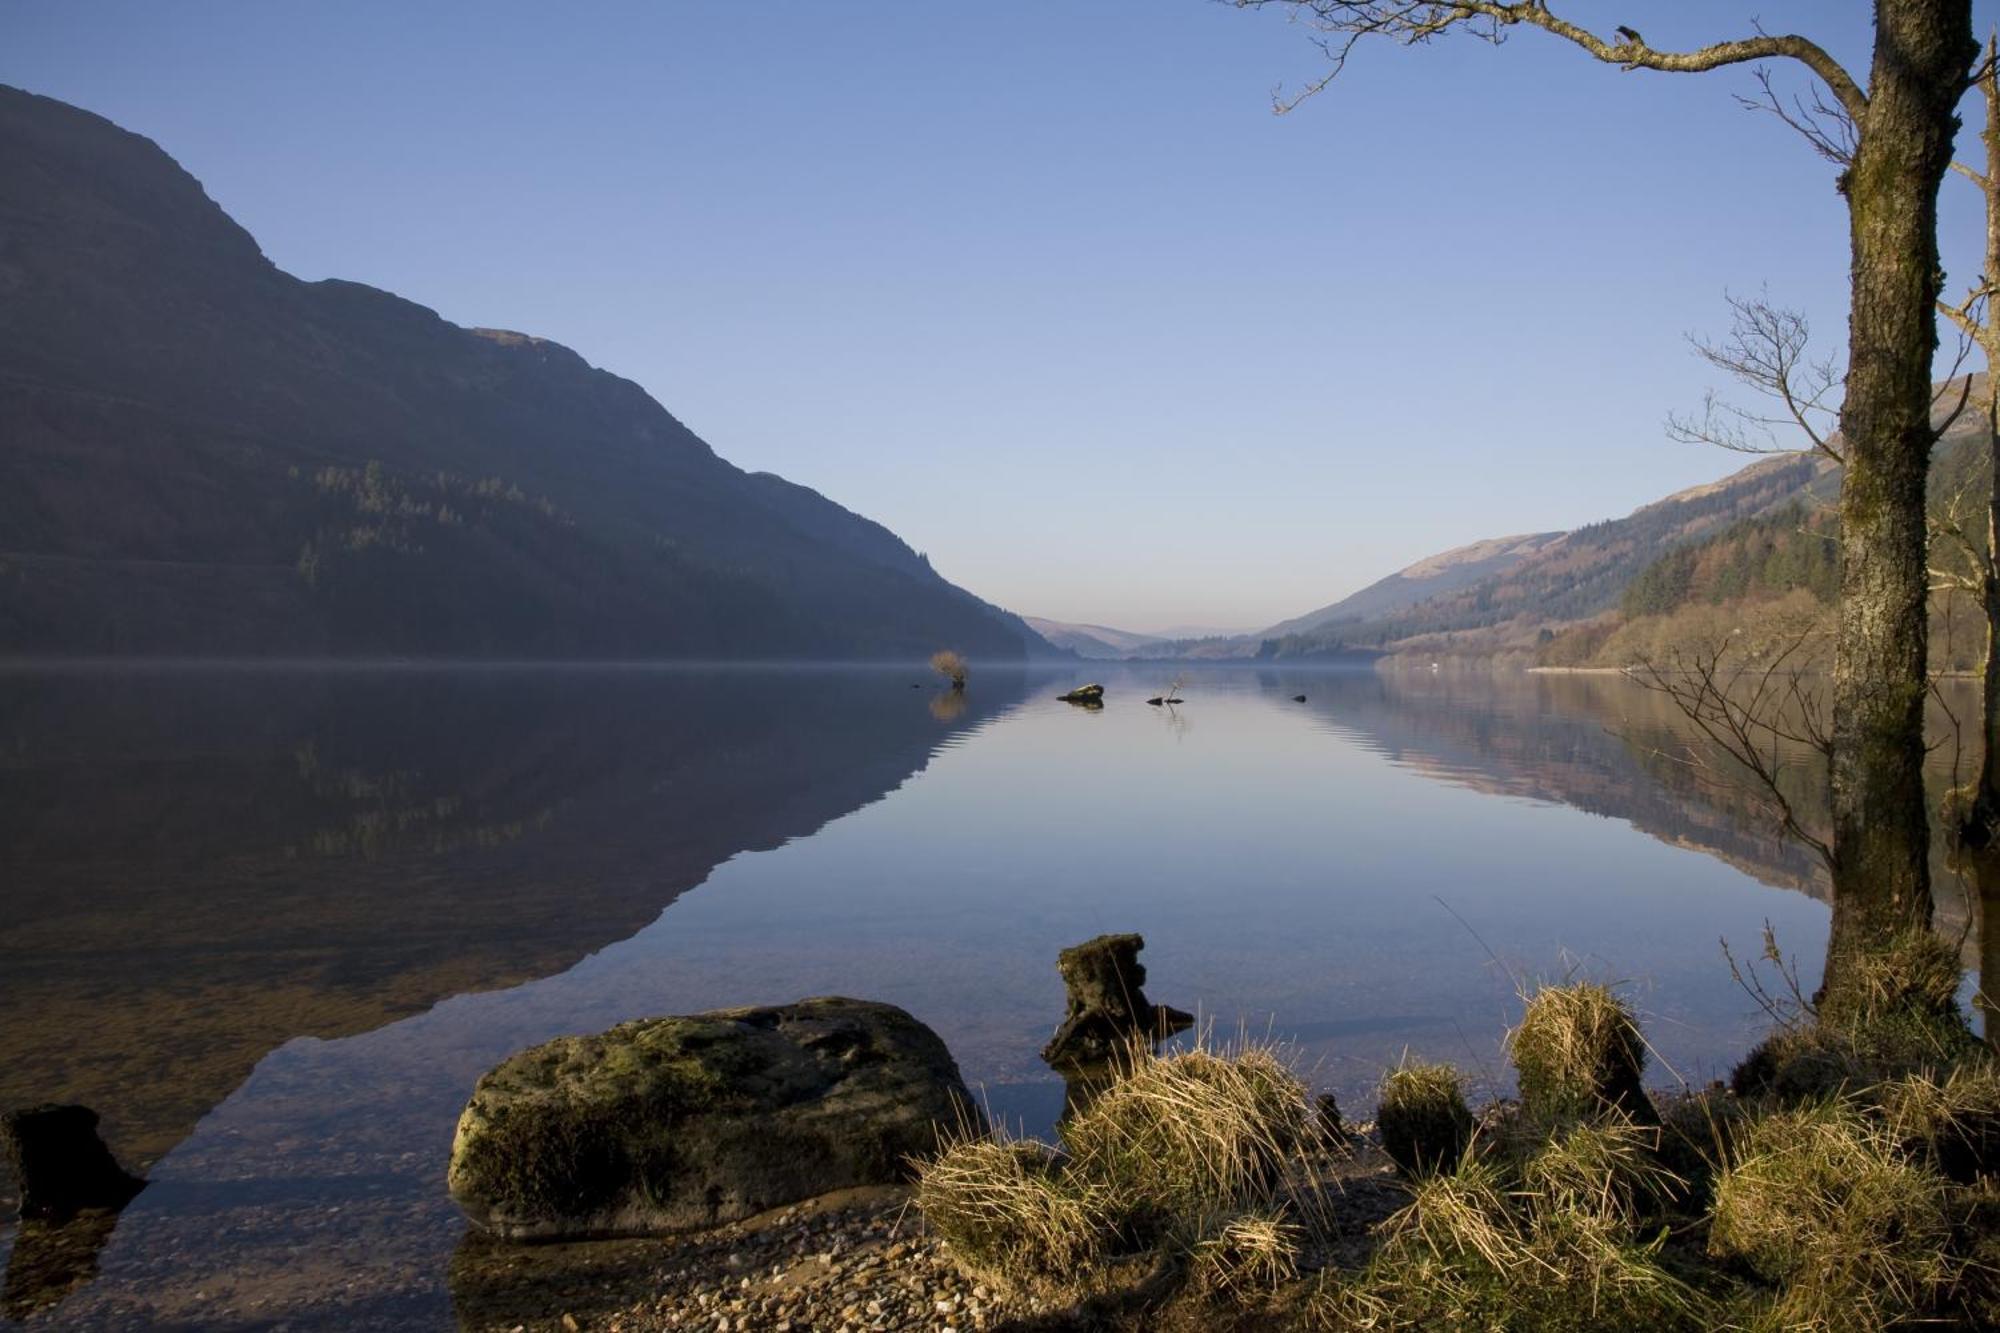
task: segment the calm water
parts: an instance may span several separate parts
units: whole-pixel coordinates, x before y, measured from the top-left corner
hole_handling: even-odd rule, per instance
[[[895,1001],[938,1029],[997,1114],[1041,1130],[1060,1107],[1061,1087],[1034,1055],[1063,1010],[1055,952],[1103,930],[1144,932],[1151,993],[1214,1024],[1290,1042],[1317,1083],[1362,1110],[1383,1068],[1405,1051],[1455,1061],[1486,1088],[1505,1089],[1500,1043],[1522,979],[1580,975],[1618,982],[1644,1017],[1663,1081],[1719,1076],[1758,1035],[1760,1014],[1730,980],[1718,940],[1752,953],[1767,920],[1813,982],[1828,920],[1810,858],[1774,842],[1754,805],[1672,760],[1682,741],[1659,699],[1617,678],[1222,669],[1193,675],[1176,710],[1147,707],[1158,673],[1109,668],[1051,674],[980,673],[961,702],[909,670],[186,670],[0,674],[0,1105],[75,1099],[100,1109],[112,1148],[152,1179],[97,1256],[98,1275],[37,1323],[79,1327],[450,1326],[449,1260],[463,1230],[441,1183],[454,1118],[478,1073],[522,1045],[643,1015],[838,993]],[[1109,686],[1103,711],[1072,709],[1052,696],[1085,677]]]

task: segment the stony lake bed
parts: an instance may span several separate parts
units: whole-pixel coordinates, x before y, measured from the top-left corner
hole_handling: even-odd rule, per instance
[[[1192,1011],[1201,1032],[1276,1040],[1310,1082],[1365,1118],[1382,1071],[1406,1053],[1454,1062],[1488,1096],[1509,1090],[1500,1044],[1525,981],[1581,977],[1614,982],[1644,1020],[1659,1084],[1718,1078],[1761,1033],[1766,1017],[1731,980],[1719,941],[1754,953],[1766,921],[1810,972],[1825,944],[1826,914],[1811,862],[1774,838],[1753,809],[1661,762],[1678,734],[1660,699],[1617,677],[1377,670],[1230,669],[1188,673],[1180,706],[1147,706],[1165,683],[1143,668],[1014,673],[976,670],[962,698],[907,668],[15,670],[1,710],[8,911],[0,915],[0,1101],[80,1101],[100,1111],[107,1143],[150,1181],[53,1309],[7,1311],[47,1327],[560,1327],[563,1314],[646,1329],[700,1311],[775,1327],[795,1290],[800,1327],[936,1327],[939,1314],[1002,1308],[944,1269],[901,1199],[883,1196],[701,1240],[519,1249],[472,1237],[443,1188],[453,1126],[478,1076],[522,1047],[643,1017],[840,993],[900,1005],[939,1033],[993,1120],[1045,1135],[1063,1104],[1063,1084],[1037,1057],[1063,1012],[1057,951],[1103,931],[1143,931],[1154,999]],[[1102,709],[1073,708],[1055,696],[1090,680],[1107,686]]]

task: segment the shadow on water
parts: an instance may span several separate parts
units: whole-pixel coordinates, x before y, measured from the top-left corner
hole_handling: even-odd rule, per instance
[[[178,1142],[273,1049],[296,1037],[341,1038],[420,1012],[449,995],[504,987],[559,971],[652,922],[666,905],[737,853],[780,846],[894,790],[955,735],[988,720],[1022,697],[1021,674],[990,671],[945,706],[916,669],[709,670],[10,671],[0,692],[0,1109],[54,1100],[95,1106],[118,1157],[143,1169]],[[54,1290],[44,1276],[72,1268],[109,1236],[115,1214],[57,1236],[32,1226],[14,1236],[9,1293]],[[0,1176],[0,1217],[13,1214],[10,1172]]]

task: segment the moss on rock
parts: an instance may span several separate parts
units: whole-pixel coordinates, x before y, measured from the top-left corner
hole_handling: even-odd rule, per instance
[[[515,1055],[482,1077],[459,1123],[447,1178],[452,1194],[476,1224],[507,1238],[540,1239],[670,1232],[714,1225],[827,1191],[906,1179],[909,1159],[935,1150],[941,1132],[978,1120],[950,1054],[933,1032],[894,1006],[831,997],[789,1005],[635,1021],[595,1036],[560,1038]]]

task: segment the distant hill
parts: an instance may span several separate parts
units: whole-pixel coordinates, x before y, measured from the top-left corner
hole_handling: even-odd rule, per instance
[[[1423,559],[1329,606],[1271,627],[1257,637],[1274,638],[1314,633],[1341,621],[1357,621],[1394,614],[1427,599],[1461,589],[1512,570],[1567,535],[1555,532],[1483,540]]]
[[[1832,500],[1838,472],[1824,474],[1810,495],[1670,547],[1629,579],[1616,607],[1593,619],[1572,625],[1537,647],[1537,661],[1546,666],[1626,667],[1638,662],[1667,660],[1678,649],[1710,645],[1725,637],[1745,652],[1771,652],[1783,646],[1795,663],[1822,663],[1831,646],[1816,631],[1830,630],[1838,593],[1839,517]],[[1982,420],[1974,413],[1962,414],[1936,446],[1928,479],[1932,513],[1940,519],[1956,509],[1959,525],[1976,546],[1984,546],[1989,461]],[[1936,671],[1974,671],[1984,658],[1983,615],[1966,593],[1939,588],[1931,600],[1929,661]],[[1933,551],[1934,565],[1956,567],[1963,557],[1946,541]]]
[[[1825,505],[1838,481],[1833,464],[1815,455],[1787,454],[1761,459],[1718,481],[1682,491],[1617,518],[1561,533],[1489,540],[1432,557],[1321,611],[1275,626],[1238,648],[1253,655],[1282,658],[1342,655],[1359,650],[1478,655],[1530,650],[1565,627],[1615,609],[1632,579],[1670,550],[1740,522],[1796,505]]]
[[[507,331],[462,329],[397,296],[347,281],[303,282],[279,271],[183,170],[153,143],[62,102],[0,87],[0,593],[0,654],[415,655],[510,657],[916,657],[945,645],[977,657],[1014,659],[1051,650],[1024,622],[949,584],[895,534],[799,485],[731,466],[639,388],[549,341]]]
[[[1067,649],[1086,659],[1111,660],[1141,655],[1164,642],[1161,637],[1130,632],[1092,624],[1063,622],[1027,615],[1025,622],[1044,639],[1059,648]]]

